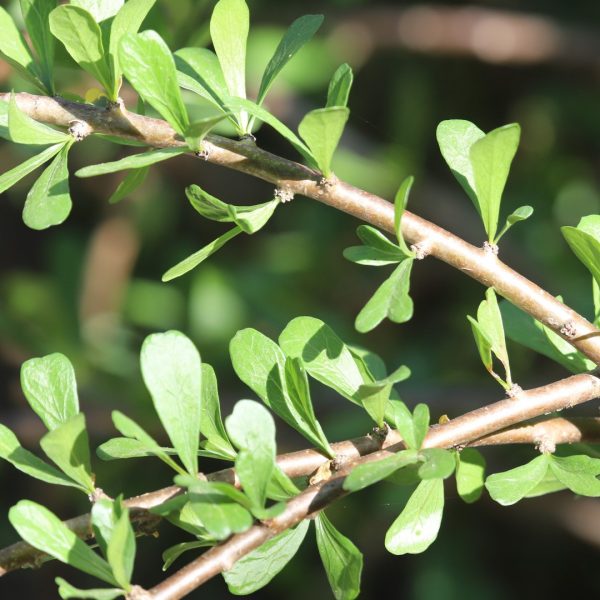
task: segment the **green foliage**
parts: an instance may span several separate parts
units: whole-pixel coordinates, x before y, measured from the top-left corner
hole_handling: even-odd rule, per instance
[[[485,474],[486,462],[484,456],[477,450],[473,448],[466,448],[461,451],[456,453],[456,481],[457,491],[460,497],[468,504],[475,502],[479,499],[483,491],[485,482]]]
[[[393,423],[402,436],[404,442],[408,448],[415,450],[420,450],[429,428],[430,417],[428,405],[422,404],[418,404],[415,408],[412,414],[403,402],[395,402],[392,403],[392,411]]]
[[[412,450],[405,450],[381,460],[359,465],[351,471],[351,472],[346,478],[343,486],[345,490],[353,492],[363,489],[385,479],[397,471],[409,465],[415,464],[418,460],[418,455],[416,451]]]
[[[597,283],[600,283],[600,215],[591,215],[582,218],[576,227],[565,226],[561,228],[563,235],[574,253],[590,272]]]

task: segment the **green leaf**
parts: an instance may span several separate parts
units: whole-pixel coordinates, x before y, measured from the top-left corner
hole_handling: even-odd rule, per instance
[[[96,454],[100,459],[105,461],[136,458],[151,457],[157,457],[157,452],[136,439],[125,437],[118,437],[107,440],[96,449]],[[160,451],[168,455],[172,454],[177,455],[174,449],[168,448],[160,447]]]
[[[143,428],[119,411],[112,411],[112,420],[116,428],[121,434],[127,438],[131,438],[140,443],[144,451],[158,458],[178,473],[182,474],[185,473],[177,463],[173,461],[167,453],[150,435],[145,432]],[[104,445],[100,447],[106,453],[107,448]],[[112,440],[113,444],[111,450],[115,448],[114,440]],[[123,449],[121,443],[121,450]]]
[[[99,23],[110,18],[115,16],[124,5],[125,0],[71,0],[70,4],[77,6],[85,10],[92,15],[95,21]]]
[[[176,132],[183,136],[189,124],[187,112],[182,99],[177,79],[174,60],[168,47],[159,34],[150,30],[139,34],[125,34],[122,38],[119,50],[119,58],[121,67],[126,77],[145,102],[149,104],[167,120]]]
[[[518,147],[520,136],[520,126],[516,124],[510,124],[491,131],[471,146],[469,155],[473,171],[473,178],[481,216],[490,242],[494,240],[496,236],[502,194],[507,180],[511,164]]]
[[[84,413],[79,413],[57,427],[46,433],[40,441],[40,445],[45,454],[70,478],[79,484],[88,493],[93,493],[95,488],[93,475],[91,470],[89,444]]]
[[[421,481],[411,496],[402,512],[386,533],[385,542],[386,549],[393,554],[397,555],[422,553],[434,542],[438,534],[442,519],[444,503],[444,486],[442,478]]]
[[[593,277],[592,280],[592,289],[594,312],[594,317],[593,324],[598,328],[600,321],[600,286]]]
[[[209,364],[202,363],[202,406],[200,424],[200,428],[201,434],[207,439],[204,448],[220,454],[222,458],[227,460],[235,459],[236,453],[228,437],[222,421],[216,376],[214,370]]]
[[[0,55],[10,64],[44,93],[49,92],[39,78],[38,73],[32,54],[23,37],[17,28],[12,18],[4,8],[0,6],[0,31],[3,33],[0,36]]]
[[[34,49],[40,62],[39,71],[40,78],[49,94],[54,96],[53,70],[54,68],[54,39],[50,32],[49,23],[49,14],[57,5],[57,0],[20,0],[21,9],[30,39]]]
[[[114,588],[110,589],[105,588],[97,589],[90,589],[84,590],[76,588],[58,576],[55,581],[58,586],[58,591],[59,595],[63,600],[78,599],[105,600],[113,600],[126,594],[123,590]]]
[[[320,512],[315,520],[317,545],[318,549],[331,589],[336,600],[352,600],[360,594],[360,582],[363,565],[363,556],[353,542],[339,532],[330,521],[324,512]]]
[[[290,26],[280,41],[264,72],[257,97],[256,104],[261,105],[276,77],[297,52],[312,38],[320,27],[324,19],[323,15],[305,15],[295,20]]]
[[[135,535],[129,517],[129,512],[122,502],[121,497],[113,501],[103,497],[94,504],[91,515],[95,536],[111,567],[115,578],[121,588],[129,590],[134,563],[136,548]]]
[[[71,4],[58,6],[50,15],[49,20],[51,33],[62,43],[69,54],[80,67],[89,73],[105,88],[111,100],[115,100],[113,76],[110,69],[105,51],[100,27],[88,11],[80,7]]]
[[[60,152],[64,148],[64,143],[56,144],[44,150],[40,153],[33,156],[10,170],[3,173],[0,177],[0,193],[2,193],[14,185],[23,178],[46,162]]]
[[[67,564],[104,581],[111,585],[118,585],[107,562],[97,555],[72,531],[51,512],[46,508],[34,502],[27,500],[21,500],[9,510],[9,520],[22,538],[32,546]]]
[[[420,457],[425,459],[423,463],[418,470],[418,475],[422,480],[439,479],[444,479],[452,475],[454,472],[456,464],[454,456],[449,450],[438,448],[431,448],[420,451]]]
[[[415,253],[409,249],[404,240],[401,229],[401,220],[406,208],[411,189],[414,182],[414,176],[408,176],[401,184],[396,194],[394,204],[395,208],[394,227],[399,246],[402,252],[408,257],[414,257]]]
[[[481,213],[475,190],[475,184],[473,168],[470,156],[470,149],[475,142],[485,137],[485,133],[469,121],[457,119],[443,121],[437,126],[436,136],[442,155],[456,178],[480,213]]]
[[[379,427],[383,427],[385,415],[393,385],[409,378],[411,373],[409,368],[405,366],[401,366],[390,375],[380,380],[364,384],[358,390],[357,397],[362,403],[369,415],[372,417]]]
[[[312,317],[297,317],[288,323],[279,338],[279,345],[287,356],[300,359],[305,369],[311,376],[355,403],[361,405],[360,401],[355,397],[364,380],[349,349],[330,327],[320,320]]]
[[[225,100],[229,93],[218,58],[214,52],[205,48],[183,48],[176,51],[174,55],[175,64],[178,70],[177,74],[180,86],[196,93],[225,111]]]
[[[518,208],[509,215],[503,228],[497,236],[493,243],[497,244],[501,237],[516,223],[527,219],[533,214],[534,210],[531,206],[526,205]]]
[[[486,480],[485,486],[492,498],[501,505],[506,506],[514,504],[523,498],[543,480],[547,472],[550,460],[547,454],[538,456],[528,463],[519,467],[503,472],[490,475]]]
[[[329,84],[328,89],[326,108],[336,106],[346,107],[348,103],[349,95],[353,81],[353,73],[351,68],[348,64],[344,63],[336,70]]]
[[[346,123],[349,117],[349,109],[345,107],[330,107],[312,110],[303,118],[298,127],[299,134],[306,143],[318,166],[325,177],[329,177],[331,173],[331,162],[342,135]]]
[[[126,34],[136,34],[142,23],[151,9],[154,5],[156,0],[129,0],[118,12],[112,22],[110,31],[109,52],[115,85],[114,94],[118,95],[121,79],[122,71],[119,60],[119,48],[121,40]]]
[[[300,493],[300,489],[296,486],[290,477],[289,477],[276,465],[268,487],[267,495],[270,499],[278,501],[285,501],[295,496]]]
[[[575,493],[583,496],[596,497],[600,496],[600,481],[597,476],[600,475],[600,459],[596,459],[583,455],[576,455],[564,457],[551,456],[549,462],[550,470],[558,481]]]
[[[178,263],[166,271],[162,276],[162,282],[168,282],[185,274],[193,269],[237,235],[243,231],[237,226]]]
[[[253,506],[260,508],[264,507],[267,494],[267,488],[275,466],[276,447],[275,442],[275,424],[269,412],[259,403],[249,400],[242,400],[237,402],[232,413],[226,420],[226,428],[230,438],[239,451],[235,463],[235,467],[244,491],[251,501]]]
[[[75,175],[82,178],[91,177],[117,172],[130,169],[137,169],[147,167],[157,163],[183,154],[189,151],[187,147],[177,147],[173,148],[163,148],[140,153],[128,156],[116,161],[87,166],[78,170]]]
[[[245,0],[219,0],[215,6],[210,23],[210,33],[212,42],[221,67],[226,84],[230,95],[245,98],[246,94],[245,76],[246,62],[246,48],[249,26],[249,12]],[[247,116],[242,110],[238,116],[238,122],[243,132],[245,132],[248,124]]]
[[[71,136],[50,127],[33,119],[20,110],[17,105],[14,94],[11,95],[8,112],[8,125],[10,140],[15,143],[35,145],[44,145],[60,143],[64,143],[70,140]]]
[[[309,520],[303,520],[293,529],[289,529],[271,539],[252,552],[243,557],[234,564],[232,568],[223,572],[223,576],[228,586],[230,593],[237,595],[245,595],[253,593],[267,585],[290,561],[294,556],[303,542],[310,524]]]
[[[328,456],[333,457],[333,453],[321,428],[315,417],[307,382],[301,366],[292,359],[287,359],[275,342],[254,329],[245,329],[238,332],[230,342],[230,352],[232,365],[239,378],[254,391],[267,406],[319,448]]]
[[[469,504],[476,502],[480,497],[484,489],[486,461],[484,457],[478,450],[471,448],[466,448],[461,451],[456,453],[456,482],[458,495],[462,498],[463,501]]]
[[[59,353],[55,353],[39,358],[32,358],[23,363],[21,369],[21,386],[28,402],[32,409],[40,418],[49,430],[54,429],[65,423],[79,412],[79,405],[75,375],[72,365],[67,357]]]
[[[397,401],[392,401],[392,415],[394,424],[400,433],[406,445],[411,449],[416,450],[420,450],[429,428],[430,417],[428,405],[422,403],[417,405],[412,414],[408,408],[403,402]]]
[[[42,230],[55,225],[61,224],[69,215],[72,207],[72,203],[69,190],[68,153],[72,143],[65,143],[56,156],[36,181],[28,193],[23,210],[23,221],[29,227],[36,230]]]
[[[190,505],[208,532],[217,540],[224,540],[232,534],[243,532],[252,526],[253,520],[249,511],[220,490],[218,485],[198,480],[193,489],[189,494]]]
[[[344,481],[343,488],[348,491],[353,492],[363,489],[385,479],[390,475],[410,464],[415,464],[418,460],[418,453],[414,450],[404,450],[392,456],[380,460],[359,465],[353,469]]]
[[[402,251],[400,247],[389,240],[385,235],[375,228],[367,225],[362,225],[357,228],[356,233],[363,243],[364,247],[354,247],[348,248],[344,251],[344,255],[347,259],[360,264],[375,266],[380,266],[389,264],[400,263],[408,256],[414,256],[411,252],[407,255]]]
[[[560,364],[573,373],[581,373],[595,369],[596,365],[557,334],[547,327],[505,300],[501,305],[501,311],[507,336],[512,340],[548,357]]]
[[[413,261],[412,259],[404,259],[392,274],[378,289],[356,317],[355,324],[357,331],[364,333],[372,330],[387,317],[392,321],[398,323],[403,323],[411,319],[413,314],[413,301],[409,295],[410,277]]]
[[[60,471],[49,465],[32,453],[22,447],[16,435],[6,426],[0,424],[0,458],[10,462],[15,468],[28,475],[44,482],[57,485],[62,485],[79,488],[79,485],[69,478],[64,476]]]
[[[162,553],[163,565],[162,570],[165,571],[184,553],[190,550],[213,546],[215,542],[208,540],[201,540],[203,541],[185,542],[176,544],[168,548]]]
[[[141,353],[141,365],[144,381],[152,397],[155,408],[162,423],[182,462],[189,473],[196,476],[198,469],[197,453],[199,444],[201,412],[201,362],[199,353],[193,343],[182,333],[175,331],[170,331],[165,333],[149,335],[144,342]]]
[[[577,227],[566,226],[561,228],[562,233],[571,249],[577,257],[591,273],[597,283],[600,283],[600,233],[598,229],[600,221],[600,215],[590,215],[581,219]]]
[[[124,177],[108,200],[109,204],[116,204],[134,192],[137,188],[143,184],[149,171],[149,167],[141,167],[133,170]]]
[[[310,167],[315,169],[319,168],[318,163],[310,148],[291,130],[283,123],[268,111],[249,100],[235,97],[226,97],[225,102],[227,109],[235,112],[244,111],[275,129],[278,133],[288,141],[305,160]]]
[[[229,113],[227,113],[205,117],[190,124],[185,132],[185,140],[191,150],[198,153],[202,148],[202,142],[210,131],[220,122],[229,116]]]

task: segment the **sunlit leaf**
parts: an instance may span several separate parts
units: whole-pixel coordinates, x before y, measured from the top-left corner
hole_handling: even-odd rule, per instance
[[[392,456],[379,460],[359,465],[352,470],[345,480],[343,486],[345,490],[353,492],[363,489],[385,479],[391,474],[408,465],[415,464],[418,460],[418,453],[414,450],[404,450]]]
[[[12,169],[3,173],[0,177],[0,193],[4,192],[30,173],[55,156],[64,148],[64,144],[60,143],[47,148],[40,153],[35,155]]]
[[[348,64],[344,63],[336,70],[330,82],[328,87],[327,102],[326,107],[339,106],[345,107],[348,103],[349,96],[353,81],[353,73],[351,68]]]
[[[59,595],[63,600],[78,599],[103,600],[113,600],[126,594],[123,590],[114,588],[89,589],[85,590],[76,588],[60,577],[56,577],[55,581],[58,586],[58,591]]]
[[[157,149],[128,156],[116,161],[87,166],[78,170],[75,175],[82,178],[91,177],[132,169],[138,169],[150,166],[157,163],[183,154],[189,151],[187,147],[174,147]]]
[[[484,456],[477,450],[473,448],[466,448],[456,453],[456,479],[457,491],[459,495],[465,502],[469,504],[478,500],[483,492],[485,481],[485,474],[486,462]]]

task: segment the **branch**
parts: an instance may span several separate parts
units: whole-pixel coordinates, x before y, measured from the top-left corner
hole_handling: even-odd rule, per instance
[[[272,520],[255,525],[245,532],[233,536],[225,542],[212,548],[149,591],[150,597],[156,600],[179,600],[216,575],[231,568],[235,562],[278,534],[315,514],[346,494],[343,488],[344,479],[356,466],[385,458],[405,447],[401,442],[365,456],[348,462],[330,479],[308,487],[300,494],[288,502],[284,512]],[[600,380],[590,375],[577,375],[555,383],[518,394],[515,398],[506,399],[475,410],[442,425],[432,426],[422,446],[428,448],[436,447],[449,448],[474,442],[483,436],[504,427],[538,415],[564,408],[567,401],[570,406],[598,397],[600,393]]]
[[[524,392],[514,398],[506,399],[475,410],[441,425],[432,426],[423,447],[451,447],[472,443],[477,446],[516,443],[529,443],[538,444],[548,439],[541,434],[549,435],[551,429],[556,444],[583,441],[595,441],[600,439],[600,419],[551,419],[536,425],[507,430],[492,436],[488,435],[510,426],[533,418],[592,400],[600,395],[600,378],[585,374],[568,377],[558,382]],[[373,456],[375,460],[402,448],[402,438],[396,430],[390,430],[385,439],[369,435],[333,444],[333,449],[338,459],[344,466],[354,464],[363,457]],[[156,529],[157,519],[148,510],[183,492],[182,488],[171,486],[128,499],[124,503],[130,509],[134,526],[138,534],[153,533]],[[0,576],[17,569],[39,566],[48,556],[22,541],[0,550]],[[281,469],[292,478],[310,475],[330,460],[314,448],[278,456],[277,462]],[[83,539],[91,539],[93,535],[89,513],[65,521],[66,525]],[[206,475],[208,480],[228,482],[239,486],[234,469],[230,468]]]
[[[600,364],[600,331],[583,317],[547,292],[503,263],[492,253],[468,244],[460,238],[407,211],[402,218],[402,233],[407,242],[416,245],[423,255],[431,255],[456,268],[488,287],[493,287],[498,293],[530,315],[549,327],[597,364]],[[382,198],[335,179],[324,181],[319,173],[292,161],[268,153],[247,140],[236,141],[210,134],[205,144],[209,162],[237,170],[273,183],[279,188],[317,200],[391,233],[394,233],[394,206]],[[67,128],[74,121],[84,121],[93,132],[134,139],[156,147],[183,146],[173,129],[164,121],[130,113],[122,106],[106,109],[56,98],[21,93],[16,95],[18,107],[34,119]],[[0,100],[8,101],[10,95],[0,93]]]

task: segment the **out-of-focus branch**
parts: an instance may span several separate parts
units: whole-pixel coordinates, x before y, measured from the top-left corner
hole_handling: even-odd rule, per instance
[[[406,240],[417,247],[421,256],[434,256],[496,291],[517,306],[552,329],[596,363],[600,365],[600,331],[583,317],[550,294],[503,263],[492,253],[469,244],[460,238],[407,211],[402,218],[402,233]],[[388,232],[394,233],[394,206],[384,199],[336,179],[324,181],[320,174],[299,164],[266,152],[247,140],[237,141],[212,135],[205,144],[209,162],[237,170],[270,182],[287,192],[304,195],[347,213]],[[130,113],[123,107],[108,109],[46,97],[21,93],[16,95],[17,106],[34,119],[65,127],[78,120],[86,122],[92,132],[109,134],[144,142],[149,146],[163,147],[183,145],[167,122]],[[0,94],[0,100],[8,101],[9,94]]]
[[[420,4],[408,7],[388,8],[368,8],[357,11],[342,19],[333,30],[331,36],[333,42],[350,50],[354,64],[363,64],[376,49],[401,48],[415,52],[430,54],[468,56],[489,63],[528,65],[551,62],[559,64],[597,68],[600,64],[600,42],[597,32],[566,26],[549,17],[512,11],[473,6],[456,7],[432,4]]]

